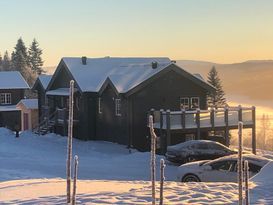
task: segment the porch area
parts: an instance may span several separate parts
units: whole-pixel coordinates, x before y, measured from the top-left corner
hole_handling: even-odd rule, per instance
[[[195,140],[202,139],[201,133],[205,132],[214,131],[224,131],[225,144],[229,146],[229,131],[233,130],[238,128],[238,122],[243,122],[243,127],[246,128],[252,129],[252,152],[256,154],[256,107],[242,107],[240,106],[236,107],[225,107],[214,109],[216,108],[210,108],[207,110],[200,110],[198,109],[189,111],[183,110],[178,111],[162,110],[164,109],[158,110],[151,109],[149,114],[153,116],[154,122],[154,128],[161,138],[161,143],[162,152],[164,153],[169,145],[171,145],[172,134],[194,133]]]

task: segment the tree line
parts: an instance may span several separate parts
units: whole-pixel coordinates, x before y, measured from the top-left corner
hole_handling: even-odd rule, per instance
[[[10,56],[7,50],[4,53],[4,54],[3,58],[0,52],[0,71],[19,71],[25,79],[30,85],[32,85],[37,76],[45,72],[42,67],[44,62],[42,59],[42,55],[43,51],[39,46],[39,44],[35,38],[33,40],[28,49],[26,46],[22,38],[20,37],[17,41],[17,42]]]

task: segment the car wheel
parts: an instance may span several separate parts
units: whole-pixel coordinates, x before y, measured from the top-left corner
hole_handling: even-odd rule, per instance
[[[186,175],[182,178],[182,182],[200,182],[201,181],[196,175],[192,174],[188,174]]]

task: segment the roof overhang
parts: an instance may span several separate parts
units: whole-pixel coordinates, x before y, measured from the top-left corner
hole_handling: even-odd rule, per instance
[[[59,89],[51,90],[47,91],[46,94],[46,95],[55,96],[69,96],[70,94],[70,88],[57,88]],[[74,88],[74,93],[78,91],[78,89]]]

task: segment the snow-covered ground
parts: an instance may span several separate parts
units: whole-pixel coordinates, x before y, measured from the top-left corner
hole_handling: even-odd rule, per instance
[[[41,136],[35,135],[29,132],[23,132],[19,138],[15,138],[14,134],[8,130],[0,127],[0,204],[64,204],[66,199],[65,192],[66,188],[65,183],[66,138],[52,134]],[[77,200],[79,204],[146,204],[151,201],[151,190],[149,181],[150,171],[149,167],[150,159],[150,154],[138,152],[134,150],[130,154],[125,146],[107,142],[97,142],[91,141],[85,142],[73,139],[73,153],[79,156],[79,179]],[[166,171],[165,200],[165,204],[237,204],[237,185],[233,183],[192,183],[184,184],[175,182],[177,166],[167,164]],[[251,204],[273,204],[271,193],[273,193],[273,177],[272,173],[273,169],[273,165],[269,165],[260,173],[251,185]],[[161,157],[157,155],[158,162]]]

